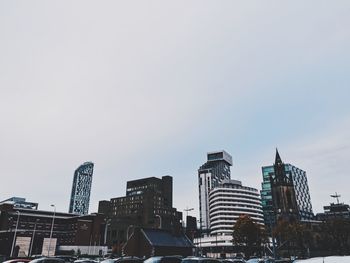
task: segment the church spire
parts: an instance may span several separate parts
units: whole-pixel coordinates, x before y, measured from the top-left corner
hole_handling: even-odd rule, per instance
[[[282,164],[283,163],[280,156],[277,147],[276,150],[276,154],[275,161],[275,165],[280,164]]]

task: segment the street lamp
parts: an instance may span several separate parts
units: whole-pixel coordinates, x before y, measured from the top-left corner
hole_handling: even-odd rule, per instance
[[[128,241],[129,237],[129,231],[130,227],[134,227],[134,225],[129,225],[127,229],[127,234],[126,232],[127,236],[126,235],[127,239],[126,241]]]
[[[186,226],[186,228],[186,230],[188,226],[187,226],[187,222],[188,212],[195,210],[193,209],[195,208],[191,208],[185,207],[187,208],[183,210],[186,212],[186,220],[184,224],[183,222],[183,226]],[[186,225],[185,224],[186,222]]]
[[[159,229],[163,228],[162,227],[162,220],[161,216],[157,214],[157,215],[154,216],[159,218]]]
[[[186,212],[186,218],[188,216],[188,212],[195,210],[193,209],[195,208],[191,208],[185,207],[187,208],[183,210]]]
[[[200,229],[199,234],[199,252],[201,257],[202,253],[201,241],[202,233],[202,222],[204,222],[200,219],[196,221],[199,222],[200,227],[199,231]]]
[[[104,237],[104,242],[105,246],[107,242],[107,236],[108,226],[110,225],[111,219],[106,219],[106,223]]]
[[[270,233],[272,241],[273,255],[274,259],[276,259],[276,250],[275,239],[273,231],[273,221],[272,216],[273,218],[274,214],[272,211],[268,211],[269,222],[270,226]]]
[[[16,227],[15,230],[13,239],[11,251],[11,255],[9,256],[13,257],[14,245],[15,247],[16,236],[18,228],[19,220],[20,216],[20,212],[18,211],[16,211],[17,217]]]
[[[54,207],[54,211],[53,216],[51,228],[49,241],[48,256],[50,256],[51,244],[52,237],[54,225],[55,216],[56,212],[56,207],[53,203],[51,206],[52,207]]]
[[[36,228],[37,224],[40,220],[38,219],[37,218],[35,223],[33,232],[32,237],[30,249],[29,256],[33,255],[32,254],[32,250],[34,241]]]

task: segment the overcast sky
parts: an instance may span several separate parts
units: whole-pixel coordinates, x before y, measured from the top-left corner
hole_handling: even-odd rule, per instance
[[[174,177],[174,202],[179,211],[192,206],[198,214],[197,168],[206,161],[206,152],[225,148],[233,157],[232,178],[241,180],[246,185],[261,189],[261,166],[273,164],[276,146],[283,160],[307,171],[314,211],[321,212],[323,206],[331,202],[330,194],[337,191],[342,195],[341,200],[350,204],[350,85],[350,1],[213,1],[197,0],[153,1],[14,1],[0,1],[0,199],[16,196],[26,197],[30,201],[39,202],[39,209],[51,209],[50,204],[56,204],[58,211],[68,211],[69,200],[74,170],[85,161],[95,162],[90,212],[97,211],[98,201],[124,195],[127,180],[153,176],[170,175]]]

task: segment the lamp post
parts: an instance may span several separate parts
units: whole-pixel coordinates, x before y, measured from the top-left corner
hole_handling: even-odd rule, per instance
[[[18,227],[20,215],[20,213],[21,212],[17,211],[16,210],[17,218],[16,226],[13,239],[11,251],[11,255],[9,256],[13,257],[13,253],[15,244],[16,238]]]
[[[195,210],[193,209],[195,208],[191,208],[185,207],[187,208],[183,210],[186,212],[186,218],[188,216],[188,212]]]
[[[276,259],[276,249],[275,240],[273,232],[273,225],[272,216],[274,216],[274,213],[271,211],[269,211],[269,219],[270,227],[270,231],[272,242],[273,254],[273,258]]]
[[[134,225],[129,225],[127,229],[127,234],[126,232],[127,236],[126,235],[127,240],[125,241],[128,241],[129,237],[129,229],[132,227],[134,227]]]
[[[163,228],[162,227],[162,220],[161,216],[157,214],[157,215],[154,216],[159,218],[159,229]]]
[[[104,236],[104,245],[108,244],[107,243],[107,238],[108,226],[110,225],[111,219],[106,219],[106,224]]]
[[[32,250],[34,241],[36,228],[37,224],[40,220],[38,219],[37,218],[35,223],[33,232],[32,237],[30,249],[29,256],[33,255],[32,254]]]
[[[202,220],[200,219],[196,221],[199,222],[200,227],[199,230],[199,253],[201,257],[202,254],[201,239],[202,235]]]
[[[53,216],[51,228],[49,241],[48,256],[50,256],[51,244],[52,237],[54,225],[55,216],[56,212],[56,207],[53,203],[51,206],[52,207],[54,207],[54,211]]]

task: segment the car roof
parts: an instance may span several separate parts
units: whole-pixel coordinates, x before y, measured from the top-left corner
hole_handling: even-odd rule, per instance
[[[4,263],[8,263],[21,262],[28,262],[32,260],[29,259],[12,259],[10,260],[2,262]]]
[[[214,258],[202,257],[187,257],[182,260],[195,260],[199,261],[208,260],[218,261],[219,262],[220,260]]]
[[[122,258],[113,259],[115,263],[116,262],[131,261],[139,262],[143,262],[143,260],[137,257],[120,257]]]

